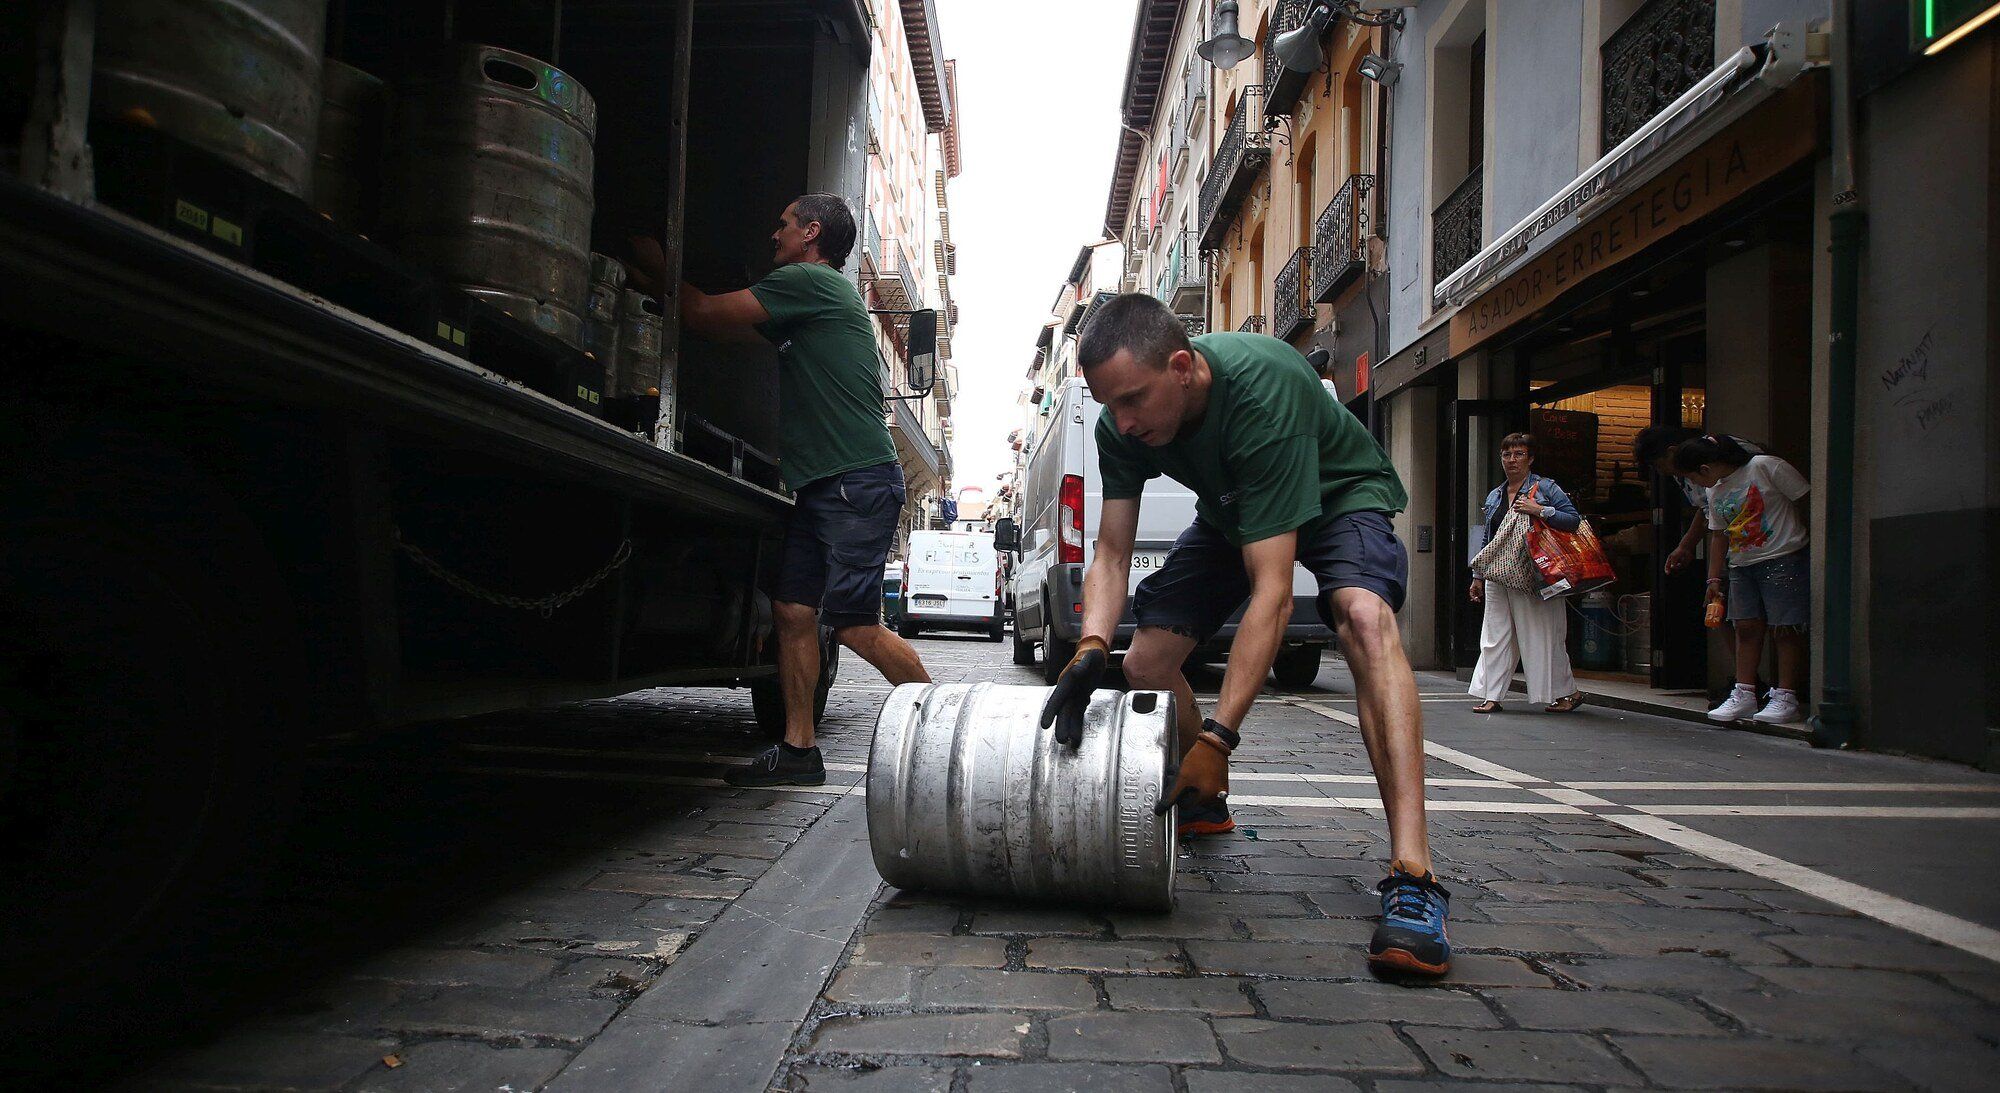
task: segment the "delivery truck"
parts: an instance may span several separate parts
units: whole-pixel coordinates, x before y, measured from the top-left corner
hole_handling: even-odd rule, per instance
[[[861,0],[483,2],[479,0],[44,1],[0,11],[0,139],[12,140],[0,186],[0,865],[8,943],[0,954],[0,991],[45,1013],[93,967],[200,918],[217,881],[241,879],[259,844],[283,830],[284,795],[313,739],[674,685],[748,686],[764,719],[780,723],[764,580],[791,503],[777,465],[775,349],[708,342],[678,330],[672,292],[682,277],[713,293],[743,288],[767,271],[775,218],[798,193],[828,190],[862,206],[869,19]],[[636,237],[656,241],[665,263],[649,296],[626,266]],[[899,323],[916,354],[930,316]],[[827,645],[819,701],[837,663]]]

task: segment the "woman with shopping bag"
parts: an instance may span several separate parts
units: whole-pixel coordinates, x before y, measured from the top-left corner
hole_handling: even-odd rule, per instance
[[[1536,521],[1558,531],[1574,532],[1583,521],[1566,493],[1552,480],[1532,473],[1534,439],[1527,433],[1510,433],[1501,440],[1500,457],[1506,481],[1487,496],[1483,512],[1488,541],[1474,561],[1469,597],[1484,604],[1480,655],[1468,693],[1481,700],[1474,713],[1499,712],[1517,663],[1522,664],[1527,678],[1529,702],[1544,704],[1549,712],[1570,712],[1582,703],[1583,696],[1576,686],[1566,648],[1566,618],[1563,598],[1541,595],[1542,578],[1530,553],[1529,540]]]

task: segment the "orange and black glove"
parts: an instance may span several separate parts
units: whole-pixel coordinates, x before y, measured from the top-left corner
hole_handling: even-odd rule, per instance
[[[1170,786],[1154,806],[1155,815],[1163,815],[1173,807],[1211,801],[1227,793],[1229,756],[1240,741],[1238,734],[1212,719],[1206,719],[1192,746],[1182,757],[1177,771],[1173,772]]]
[[[1103,639],[1087,635],[1079,642],[1076,652],[1060,674],[1042,710],[1041,725],[1045,729],[1054,724],[1056,741],[1074,750],[1081,744],[1084,717],[1090,698],[1108,667],[1108,645]]]

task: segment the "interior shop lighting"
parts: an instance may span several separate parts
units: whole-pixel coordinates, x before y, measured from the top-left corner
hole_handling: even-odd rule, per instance
[[[1995,3],[1950,31],[1924,49],[1924,55],[1929,56],[1937,54],[2000,16],[2000,3]],[[1939,0],[1924,0],[1925,37],[1931,37],[1936,31]]]

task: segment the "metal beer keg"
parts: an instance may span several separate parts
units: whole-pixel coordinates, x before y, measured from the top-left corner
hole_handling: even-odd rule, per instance
[[[337,223],[362,234],[373,230],[380,193],[380,160],[385,129],[388,94],[386,84],[369,73],[329,58],[324,62],[322,107],[320,112],[316,163],[313,175],[313,207]]]
[[[97,10],[92,108],[99,114],[151,126],[197,146],[294,195],[308,197],[313,174],[321,99],[322,44],[329,0],[101,0]]]
[[[1038,722],[1047,688],[990,684],[912,684],[896,687],[880,714],[872,746],[866,792],[871,850],[880,875],[896,886],[1165,911],[1173,905],[1175,858],[1172,815],[1154,816],[1153,805],[1162,792],[1174,736],[1171,696],[1163,693],[1098,691],[1090,700],[1081,747],[1072,753]]]
[[[593,98],[569,75],[532,57],[491,46],[462,44],[439,56],[400,87],[392,124],[390,186],[384,200],[384,220],[397,249],[463,289],[525,322],[580,349],[582,312],[589,289],[596,108]]]

